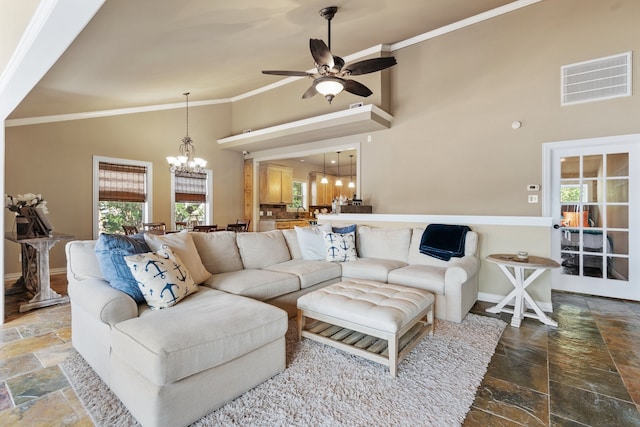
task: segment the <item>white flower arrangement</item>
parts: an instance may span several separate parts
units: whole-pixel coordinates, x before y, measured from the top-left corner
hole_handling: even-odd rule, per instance
[[[25,193],[27,194],[18,194],[17,196],[5,195],[5,207],[11,211],[16,213],[16,215],[20,215],[20,209],[24,207],[30,207],[42,209],[43,213],[48,214],[47,202],[43,198],[41,194]]]

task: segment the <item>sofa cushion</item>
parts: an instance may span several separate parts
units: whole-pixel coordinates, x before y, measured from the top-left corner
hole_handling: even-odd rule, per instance
[[[230,231],[220,231],[213,233],[208,233],[196,232],[190,233],[204,266],[209,273],[216,274],[244,269],[236,241],[236,232]]]
[[[206,288],[202,289],[170,309],[158,311],[150,310],[144,311],[140,317],[121,322],[112,328],[112,352],[155,384],[162,385],[171,383],[235,359],[280,338],[285,334],[288,324],[286,312],[273,306],[251,299]]]
[[[124,256],[147,252],[151,251],[142,234],[127,236],[120,234],[103,234],[99,236],[94,249],[100,268],[104,277],[112,287],[128,294],[138,303],[144,303],[145,299],[125,261]]]
[[[289,249],[290,255],[292,259],[302,259],[302,255],[298,241],[297,236],[295,229],[283,229],[282,232],[286,242]]]
[[[345,234],[330,232],[323,232],[325,256],[325,260],[331,262],[344,262],[355,261],[357,257],[355,238],[355,232],[350,232]]]
[[[390,271],[388,275],[388,283],[408,286],[426,290],[435,294],[444,295],[445,285],[445,273],[448,268],[444,267],[421,265],[408,265],[403,267]]]
[[[411,243],[409,248],[408,263],[414,265],[423,265],[444,266],[448,266],[452,260],[448,261],[445,261],[420,253],[419,249],[424,228],[414,228],[412,231]],[[465,239],[465,256],[476,256],[478,244],[478,233],[471,231],[467,231]]]
[[[137,283],[149,307],[155,310],[171,307],[187,296],[199,290],[191,275],[182,262],[168,246],[164,245],[161,249],[155,252],[125,256],[125,260]]]
[[[238,271],[218,274],[214,275],[203,284],[206,286],[234,294],[241,295],[261,300],[265,300],[296,291],[300,289],[300,281],[296,275],[275,271],[255,269],[246,269]]]
[[[211,274],[205,267],[202,262],[201,258],[193,241],[191,233],[183,232],[178,233],[173,233],[162,235],[157,235],[149,233],[145,233],[145,239],[152,251],[158,251],[164,245],[169,246],[174,252],[184,263],[191,274],[196,284],[200,284],[209,278]]]
[[[237,233],[236,239],[242,260],[245,269],[260,269],[278,263],[290,260],[291,256],[283,235],[280,230],[272,230],[274,231],[262,232]]]
[[[388,273],[392,270],[406,266],[407,263],[400,261],[388,259],[359,258],[355,261],[341,263],[342,273],[342,278],[355,278],[367,280],[371,280],[383,282],[387,282]]]
[[[325,281],[341,277],[341,269],[340,265],[333,263],[321,261],[314,261],[297,259],[292,260],[266,267],[265,270],[276,271],[291,274],[298,276],[300,283],[300,287],[303,289]]]
[[[385,228],[374,228],[367,226],[360,226],[357,231],[357,247],[358,253],[361,258],[373,258],[395,260],[407,263],[412,231],[408,228],[393,229]]]
[[[329,224],[324,225],[303,227],[294,226],[302,256],[303,259],[308,260],[325,260],[325,242],[323,238],[323,232],[331,232],[331,225]]]

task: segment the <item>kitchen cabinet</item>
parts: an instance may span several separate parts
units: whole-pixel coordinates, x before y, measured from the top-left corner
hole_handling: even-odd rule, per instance
[[[310,205],[316,206],[321,205],[330,206],[335,196],[335,183],[336,177],[328,174],[326,176],[329,182],[326,184],[322,184],[321,181],[324,175],[321,173],[310,173],[311,191],[311,201]]]
[[[292,203],[293,199],[292,187],[293,183],[293,168],[276,165],[268,164],[260,167],[260,204],[288,204]]]
[[[247,159],[244,163],[244,218],[253,218],[253,160]]]

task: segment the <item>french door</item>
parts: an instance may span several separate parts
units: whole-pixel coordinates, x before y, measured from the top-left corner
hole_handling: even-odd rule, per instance
[[[638,210],[640,195],[640,135],[621,136],[544,144],[545,165],[548,169],[545,175],[549,181],[546,186],[544,214],[553,218],[554,230],[552,234],[552,257],[561,263],[561,268],[552,271],[552,289],[625,299],[640,300],[640,214]]]

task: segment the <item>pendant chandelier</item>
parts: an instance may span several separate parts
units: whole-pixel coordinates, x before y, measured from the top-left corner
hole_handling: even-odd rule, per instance
[[[326,153],[323,153],[323,176],[320,182],[322,183],[320,184],[328,184],[328,180],[326,176]]]
[[[193,144],[193,140],[189,137],[188,132],[189,117],[188,116],[188,97],[190,93],[188,92],[182,94],[186,96],[186,136],[182,138],[181,143],[178,150],[179,154],[178,156],[169,156],[166,158],[170,166],[170,170],[174,173],[191,174],[198,174],[205,173],[204,167],[205,169],[207,161],[201,158],[195,157],[195,148]]]
[[[352,163],[353,154],[351,154],[349,155],[350,159],[350,181],[348,185],[348,188],[355,188],[355,184],[353,180],[353,176]]]
[[[340,164],[339,159],[340,151],[337,151],[337,179],[335,183],[335,186],[341,186],[343,185],[342,182],[340,175]]]

